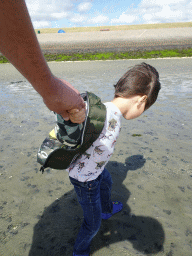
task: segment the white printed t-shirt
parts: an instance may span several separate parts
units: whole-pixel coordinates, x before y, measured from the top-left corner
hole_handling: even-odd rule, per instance
[[[120,119],[122,115],[119,109],[111,102],[103,103],[106,107],[106,118],[105,122],[104,127],[99,137],[84,154],[82,154],[80,158],[74,163],[70,165],[68,169],[65,170],[69,172],[69,176],[81,182],[85,182],[93,180],[97,178],[103,171],[105,166],[109,160],[114,150],[114,147],[120,131]]]

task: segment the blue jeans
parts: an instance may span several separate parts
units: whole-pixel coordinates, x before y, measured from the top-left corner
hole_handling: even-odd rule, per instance
[[[80,182],[70,177],[71,182],[74,186],[79,202],[83,210],[84,218],[83,222],[78,234],[74,247],[74,253],[78,255],[88,255],[90,251],[90,245],[91,241],[98,231],[100,227],[101,223],[101,213],[112,213],[113,205],[111,199],[111,195],[112,179],[110,174],[105,168],[97,179],[87,182]]]

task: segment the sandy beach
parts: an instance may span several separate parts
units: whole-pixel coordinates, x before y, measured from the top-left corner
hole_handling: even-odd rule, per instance
[[[111,174],[114,182],[113,186],[112,199],[123,201],[124,207],[121,213],[117,214],[107,221],[103,221],[99,232],[92,242],[91,255],[96,256],[142,256],[147,255],[170,256],[190,256],[192,249],[192,176],[191,159],[192,95],[191,76],[192,61],[191,57],[181,59],[172,59],[146,60],[146,62],[156,67],[160,74],[160,79],[162,87],[158,100],[153,107],[137,119],[130,121],[122,120],[122,130],[113,155],[107,167]],[[72,186],[69,181],[67,172],[49,169],[42,175],[39,171],[40,167],[36,160],[38,148],[48,133],[54,126],[54,116],[44,105],[41,98],[27,81],[15,69],[11,64],[0,64],[1,75],[0,87],[1,93],[0,120],[1,147],[0,162],[0,256],[72,256],[73,246],[83,215]],[[143,60],[120,60],[118,61],[101,61],[49,63],[50,68],[54,74],[67,80],[81,92],[91,91],[100,96],[103,102],[111,100],[113,95],[113,85],[128,68]]]
[[[68,33],[60,34],[56,33],[42,34],[37,34],[37,37],[44,53],[85,53],[92,52],[90,53],[101,52],[122,52],[138,50],[150,50],[175,49],[180,49],[187,48],[192,46],[192,27],[185,27],[181,28],[170,28],[148,29],[135,30],[113,31],[100,31],[88,32]]]

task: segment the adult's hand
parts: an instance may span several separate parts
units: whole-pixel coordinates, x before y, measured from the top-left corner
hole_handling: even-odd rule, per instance
[[[71,121],[71,122],[80,124],[81,123],[85,120],[86,114],[86,108],[82,108],[81,110],[77,109],[72,109],[74,110],[69,111],[69,115],[71,115],[69,117]]]
[[[74,88],[71,84],[64,80],[53,76],[51,80],[50,81],[50,86],[46,85],[46,89],[44,93],[42,94],[43,100],[45,104],[50,110],[55,112],[61,115],[65,120],[69,120],[69,119],[73,122],[75,122],[74,118],[73,120],[74,111],[70,111],[76,108],[75,112],[79,112],[77,111],[85,108],[85,104],[77,89]],[[82,115],[78,120],[78,122],[83,122],[85,118],[82,118]]]

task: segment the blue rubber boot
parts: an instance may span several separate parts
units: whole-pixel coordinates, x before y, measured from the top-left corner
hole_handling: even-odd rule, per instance
[[[113,212],[111,213],[105,213],[107,214],[103,213],[102,214],[102,219],[106,220],[110,218],[110,217],[116,213],[120,212],[122,210],[123,206],[124,205],[120,202],[118,201],[114,201],[116,202],[113,202]]]

